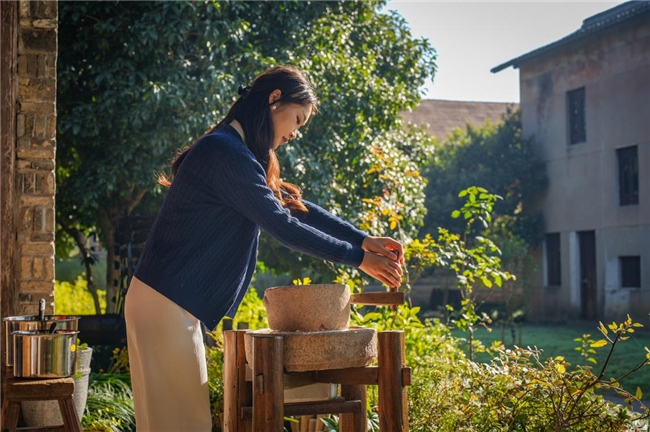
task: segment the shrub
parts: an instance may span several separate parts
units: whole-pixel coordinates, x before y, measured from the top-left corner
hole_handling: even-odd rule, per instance
[[[74,284],[66,281],[56,281],[54,291],[55,312],[58,314],[71,315],[90,315],[95,314],[95,308],[92,295],[87,288],[87,282],[82,276],[78,276]],[[100,313],[103,314],[106,312],[106,290],[97,290],[100,304]]]

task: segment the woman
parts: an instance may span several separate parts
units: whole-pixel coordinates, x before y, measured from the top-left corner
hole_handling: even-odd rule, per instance
[[[276,149],[296,137],[298,131],[318,110],[318,100],[309,79],[295,67],[279,66],[270,69],[258,76],[250,87],[240,88],[240,95],[223,120],[177,157],[172,166],[172,180],[160,179],[169,190],[147,240],[126,297],[125,309],[129,356],[138,431],[210,431],[211,424],[205,356],[200,322],[213,329],[225,315],[233,316],[247,289],[255,268],[260,227],[288,247],[321,259],[356,267],[391,287],[399,287],[402,274],[402,245],[395,240],[370,236],[315,205],[303,200],[299,188],[280,179]]]

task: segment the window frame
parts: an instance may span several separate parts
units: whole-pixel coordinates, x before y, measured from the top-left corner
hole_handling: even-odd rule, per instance
[[[548,287],[558,287],[562,285],[562,274],[561,243],[561,237],[559,232],[554,233],[546,233],[544,240],[544,250],[546,266],[545,279],[545,285]],[[551,239],[555,239],[552,241],[548,241]]]
[[[620,206],[639,205],[639,169],[638,146],[634,145],[616,149],[617,172],[618,192],[618,201]],[[629,163],[633,164],[630,171]]]
[[[586,142],[587,137],[586,130],[586,91],[584,86],[567,92],[567,105],[568,141],[570,145],[580,144]]]
[[[642,284],[641,263],[641,256],[626,255],[626,256],[618,256],[619,264],[619,281],[621,289],[640,289]],[[631,284],[625,284],[625,274],[629,274],[629,266],[627,269],[628,271],[624,271],[624,262],[628,260],[628,267],[631,260],[637,261],[633,264],[637,273],[634,277],[634,279],[638,280],[638,286],[634,286]]]

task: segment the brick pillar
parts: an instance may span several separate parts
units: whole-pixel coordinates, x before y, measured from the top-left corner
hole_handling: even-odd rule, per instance
[[[17,253],[16,290],[18,297],[18,315],[37,313],[39,299],[45,297],[49,314],[52,310],[54,282],[55,180],[56,104],[57,16],[57,1],[36,1],[20,0],[18,18],[17,80],[18,84],[16,128],[16,143],[15,188],[17,201],[16,226]]]

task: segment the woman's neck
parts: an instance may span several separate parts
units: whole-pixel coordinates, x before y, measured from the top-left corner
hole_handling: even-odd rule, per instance
[[[243,129],[240,123],[236,120],[232,120],[230,123],[230,127],[231,125],[238,133],[243,141],[245,142],[245,137]]]

